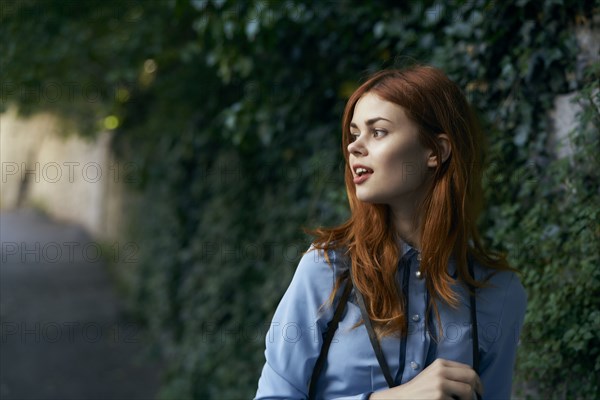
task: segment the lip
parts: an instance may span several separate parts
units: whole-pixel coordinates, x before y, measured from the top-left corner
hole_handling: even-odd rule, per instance
[[[360,164],[353,164],[351,168],[354,177],[352,181],[356,184],[360,184],[367,180],[373,173],[374,172],[368,172],[364,174],[359,176],[355,174],[356,169],[359,168],[363,168],[368,170],[373,171],[373,169],[367,166]]]
[[[373,173],[367,173],[360,176],[355,176],[353,180],[354,183],[358,185],[366,181],[372,174]]]

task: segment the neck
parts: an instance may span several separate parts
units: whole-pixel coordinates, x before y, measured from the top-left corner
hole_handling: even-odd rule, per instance
[[[389,205],[391,210],[391,215],[396,231],[397,236],[402,240],[420,252],[422,248],[421,243],[421,227],[424,200],[428,192],[427,188],[431,188],[430,183],[426,183],[416,190],[399,197]]]
[[[421,240],[420,236],[421,232],[420,227],[420,218],[416,217],[416,207],[409,207],[405,206],[401,207],[391,207],[393,221],[398,239],[399,239],[407,243],[418,251],[421,249]]]

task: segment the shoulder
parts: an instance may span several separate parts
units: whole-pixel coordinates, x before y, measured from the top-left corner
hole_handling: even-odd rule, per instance
[[[492,269],[484,266],[476,262],[475,265],[475,273],[477,279],[486,281],[489,285],[488,290],[495,290],[509,294],[516,295],[520,298],[526,297],[526,292],[522,284],[517,272],[509,271],[501,271]]]
[[[283,299],[291,301],[298,306],[302,305],[311,310],[320,309],[322,305],[326,302],[334,287],[337,277],[345,271],[348,267],[345,259],[340,251],[332,250],[324,250],[316,248],[311,244],[308,249],[302,256],[295,271],[291,282]]]
[[[496,340],[498,335],[503,335],[513,331],[517,336],[523,323],[524,318],[527,305],[527,293],[517,273],[510,271],[496,271],[476,264],[475,275],[478,280],[487,279],[487,285],[477,290],[477,312],[480,324],[484,334],[484,339],[487,334],[492,342]]]
[[[311,245],[301,258],[290,283],[275,311],[265,339],[265,363],[259,382],[256,398],[267,399],[296,399],[305,398],[309,379],[320,352],[324,332],[333,314],[329,307],[324,307],[321,313],[321,307],[327,300],[332,290],[336,275],[341,265],[339,255],[335,252],[320,250]]]
[[[504,308],[508,306],[514,311],[525,308],[527,301],[527,294],[517,273],[510,271],[500,271],[491,269],[481,265],[475,262],[475,272],[477,280],[486,280],[487,286],[479,290],[479,295],[484,303],[489,303],[500,309]]]
[[[483,279],[487,282],[487,286],[481,289],[482,296],[494,301],[495,303],[502,302],[509,305],[520,306],[519,308],[524,308],[527,302],[527,293],[517,273],[512,271],[499,271],[480,266],[478,266],[480,274],[478,279]]]
[[[294,275],[294,279],[299,279],[313,284],[324,281],[334,282],[338,276],[348,269],[348,264],[346,259],[342,253],[338,250],[324,250],[316,248],[312,243],[303,255],[300,260]]]

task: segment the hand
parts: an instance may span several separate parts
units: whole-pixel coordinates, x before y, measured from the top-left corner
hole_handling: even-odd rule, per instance
[[[483,395],[483,386],[477,373],[468,365],[453,361],[442,359],[436,359],[435,361],[410,381],[405,384],[386,390],[375,392],[369,397],[369,400],[397,400],[406,399],[451,400],[455,399],[466,400],[474,400],[476,391]]]

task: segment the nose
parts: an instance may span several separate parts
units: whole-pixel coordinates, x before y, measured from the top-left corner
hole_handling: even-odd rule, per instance
[[[359,135],[356,139],[348,144],[347,149],[349,153],[355,156],[363,156],[367,154],[367,151],[362,138],[363,135]]]

